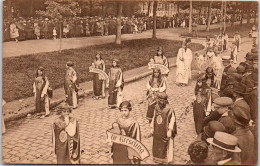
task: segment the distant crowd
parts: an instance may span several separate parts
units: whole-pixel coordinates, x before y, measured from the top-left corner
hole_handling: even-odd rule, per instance
[[[42,39],[56,39],[61,37],[66,38],[78,37],[97,36],[105,36],[112,35],[116,34],[116,17],[91,17],[85,16],[87,17],[77,17],[65,18],[62,20],[46,18],[42,17],[36,18],[31,17],[27,18],[20,17],[9,20],[4,20],[3,25],[3,41],[16,41],[16,42],[25,40]],[[122,17],[122,33],[125,34],[141,33],[142,32],[153,28],[153,18],[144,16],[138,17],[132,16],[134,17]],[[157,29],[178,27],[182,27],[184,28],[189,26],[189,15],[181,13],[182,14],[176,14],[171,17],[157,17]],[[193,15],[193,25],[205,25],[207,22],[207,15]],[[220,22],[220,15],[213,15],[211,19],[212,24]],[[227,14],[227,22],[233,20],[237,21],[241,19],[238,15],[236,18]]]

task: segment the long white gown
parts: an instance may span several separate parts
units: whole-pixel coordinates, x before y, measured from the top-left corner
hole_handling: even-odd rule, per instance
[[[186,52],[184,48],[180,48],[177,55],[176,63],[177,67],[176,72],[176,81],[177,83],[188,84],[189,79],[191,79],[191,69],[192,55],[192,51],[188,48],[187,47]]]

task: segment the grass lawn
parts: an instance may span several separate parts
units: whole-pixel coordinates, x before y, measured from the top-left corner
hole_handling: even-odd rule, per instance
[[[233,38],[234,35],[236,31],[240,31],[239,32],[241,36],[241,37],[245,37],[249,36],[249,32],[252,28],[253,24],[254,25],[253,23],[249,24],[245,24],[245,23],[241,25],[235,25],[231,28],[229,25],[226,29],[226,33],[228,34],[229,38]],[[215,34],[216,35],[220,34],[221,32],[219,28],[215,28],[217,29],[210,29],[210,32],[208,32],[205,30],[199,30],[198,33],[198,37],[206,38],[206,36],[211,36],[209,37],[213,38]],[[187,33],[189,32],[185,32],[180,35],[182,36],[187,36],[192,37],[192,34]],[[195,34],[194,35],[195,37]]]
[[[156,53],[157,47],[162,46],[167,57],[172,57],[176,56],[178,50],[181,46],[181,41],[174,41],[158,39],[159,40],[143,39],[139,39],[137,40],[123,41],[121,46],[113,44],[107,44],[74,49],[64,50],[60,53],[58,51],[46,53],[41,53],[17,57],[3,58],[3,100],[9,101],[32,96],[33,94],[32,90],[36,69],[40,66],[44,67],[47,76],[53,89],[59,88],[63,87],[66,62],[70,60],[76,64],[74,67],[78,74],[79,83],[92,80],[92,74],[88,72],[88,68],[94,60],[96,53],[100,52],[106,64],[106,71],[111,67],[111,60],[117,57],[120,61],[120,65],[123,71],[124,71],[146,65],[149,61]],[[199,44],[191,44],[191,50],[195,51],[203,48],[203,46]]]

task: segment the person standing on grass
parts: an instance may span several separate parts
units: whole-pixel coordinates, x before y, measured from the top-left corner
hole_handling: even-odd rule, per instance
[[[76,83],[77,79],[77,75],[75,70],[73,69],[74,63],[70,61],[69,60],[66,64],[66,71],[64,83],[65,94],[66,98],[66,102],[71,106],[73,106],[73,109],[76,109],[78,105],[78,97],[77,90],[78,92],[78,87]]]
[[[188,38],[183,42],[182,46],[183,47],[179,49],[177,56],[176,63],[177,67],[176,74],[176,83],[182,86],[187,86],[189,81],[190,78],[191,80],[191,68],[192,56],[192,52],[188,47],[191,41],[192,40]]]
[[[45,75],[45,72],[43,67],[39,67],[36,72],[36,75],[33,86],[33,92],[35,97],[36,103],[36,109],[35,111],[37,114],[41,114],[43,112],[45,112],[45,116],[48,116],[50,114],[49,107],[50,102],[49,97],[47,92],[48,86],[49,88],[49,83],[48,79]],[[42,119],[44,116],[44,115],[41,117]]]
[[[94,73],[93,80],[93,89],[95,97],[93,98],[97,99],[100,99],[105,97],[105,81],[100,74],[96,73]],[[96,58],[93,64],[94,67],[101,70],[105,71],[105,63],[103,59],[100,54],[99,52],[96,56]]]
[[[122,101],[123,98],[122,93],[124,85],[123,73],[119,65],[119,60],[115,59],[112,62],[112,67],[111,67],[108,75],[109,79],[109,84],[108,82],[109,88],[108,104],[110,108],[114,108],[119,107],[119,105]]]
[[[62,109],[61,114],[54,122],[52,125],[52,141],[54,149],[57,159],[57,164],[80,164],[80,141],[79,128],[79,124],[77,120],[69,115],[71,113],[71,109],[67,104],[66,107]]]

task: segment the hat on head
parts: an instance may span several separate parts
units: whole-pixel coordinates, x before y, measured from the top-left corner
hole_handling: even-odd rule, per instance
[[[233,107],[232,111],[232,115],[234,119],[234,122],[241,125],[246,126],[248,126],[251,118],[249,111],[245,110],[241,107],[240,106],[237,106]]]
[[[254,59],[253,58],[253,53],[249,52],[246,54],[246,55],[245,59],[250,60]]]
[[[225,132],[225,128],[223,124],[217,121],[210,121],[203,129],[204,132],[208,138],[213,138],[216,131],[221,131]]]
[[[258,60],[258,53],[253,53],[252,58],[252,60]]]
[[[223,116],[225,117],[221,117],[219,120],[220,124],[221,122],[225,128],[225,131],[230,134],[232,134],[236,129],[236,127],[233,119],[229,116]]]
[[[241,74],[240,73],[242,74],[245,73],[246,70],[244,66],[240,65],[236,68],[237,73]]]
[[[242,62],[238,65],[241,66],[246,67],[248,64],[249,63],[243,62]]]
[[[229,105],[233,104],[233,100],[231,98],[227,97],[220,97],[216,98],[213,102],[214,102],[214,104],[224,107],[227,106],[231,106]]]
[[[209,143],[212,145],[213,145],[221,149],[231,152],[241,152],[241,149],[237,146],[238,142],[238,141],[237,137],[234,136],[230,134],[224,132],[218,131],[217,131],[214,136],[214,138],[208,138],[207,141]]]
[[[226,73],[227,75],[231,74],[236,73],[236,69],[234,67],[230,67],[227,71]]]
[[[72,61],[68,61],[66,64],[66,65],[71,67],[75,65],[74,64]]]
[[[242,84],[238,82],[234,84],[233,85],[233,92],[235,92],[239,94],[246,94],[246,87]]]
[[[229,77],[227,81],[227,85],[233,85],[237,83],[238,83],[236,79],[233,77]]]
[[[241,75],[237,73],[234,73],[229,76],[232,77],[238,82],[240,82],[242,80],[242,76]]]

